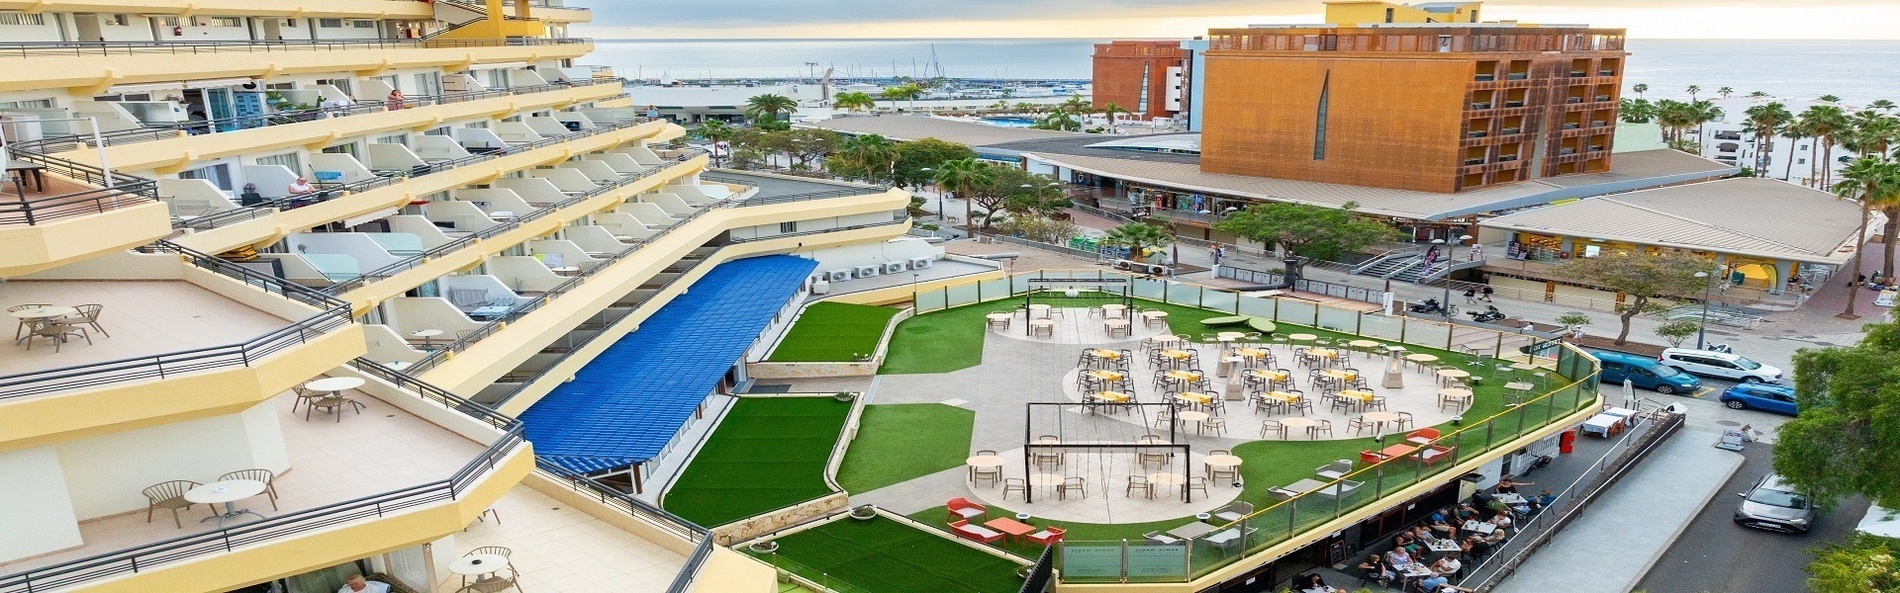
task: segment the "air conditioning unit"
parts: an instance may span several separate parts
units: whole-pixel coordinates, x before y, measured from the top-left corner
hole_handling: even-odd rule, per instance
[[[811,294],[816,295],[821,295],[829,293],[830,287],[830,283],[822,280],[812,283],[811,290]]]
[[[906,262],[885,262],[882,267],[884,273],[889,274],[901,273],[909,270],[909,264]]]
[[[829,282],[838,283],[852,280],[854,276],[852,270],[846,269],[834,270],[826,272],[826,277]]]
[[[910,265],[912,269],[919,270],[931,268],[934,264],[934,260],[926,257],[924,258],[915,258],[910,260]]]
[[[880,267],[873,265],[865,265],[856,268],[856,276],[859,278],[868,278],[880,275]]]

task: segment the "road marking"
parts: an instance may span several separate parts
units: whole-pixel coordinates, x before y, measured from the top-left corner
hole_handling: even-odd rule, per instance
[[[1710,387],[1703,387],[1695,393],[1689,395],[1688,397],[1703,399],[1705,395],[1715,392],[1717,389]]]

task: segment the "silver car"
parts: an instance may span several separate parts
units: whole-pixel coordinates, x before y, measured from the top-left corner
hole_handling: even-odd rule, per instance
[[[1795,487],[1776,474],[1767,474],[1747,492],[1737,494],[1745,499],[1734,514],[1734,521],[1742,526],[1792,533],[1805,533],[1809,531],[1815,518],[1814,511],[1807,496],[1797,491]]]

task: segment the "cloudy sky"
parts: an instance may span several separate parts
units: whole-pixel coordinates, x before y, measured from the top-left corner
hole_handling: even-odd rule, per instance
[[[1319,0],[726,0],[716,3],[609,0],[573,0],[592,8],[596,21],[578,34],[609,38],[907,38],[992,37],[1183,37],[1204,33],[1206,29],[1260,23],[1319,22]],[[1628,28],[1632,37],[1660,38],[1791,39],[1900,39],[1900,2],[1890,0],[1533,0],[1524,2],[1487,3],[1484,18]]]

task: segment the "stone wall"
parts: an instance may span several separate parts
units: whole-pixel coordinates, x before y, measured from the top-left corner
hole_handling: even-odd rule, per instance
[[[778,531],[845,510],[848,503],[848,495],[843,492],[835,492],[830,495],[763,514],[711,529],[714,542],[720,545],[728,546],[766,534]]]

